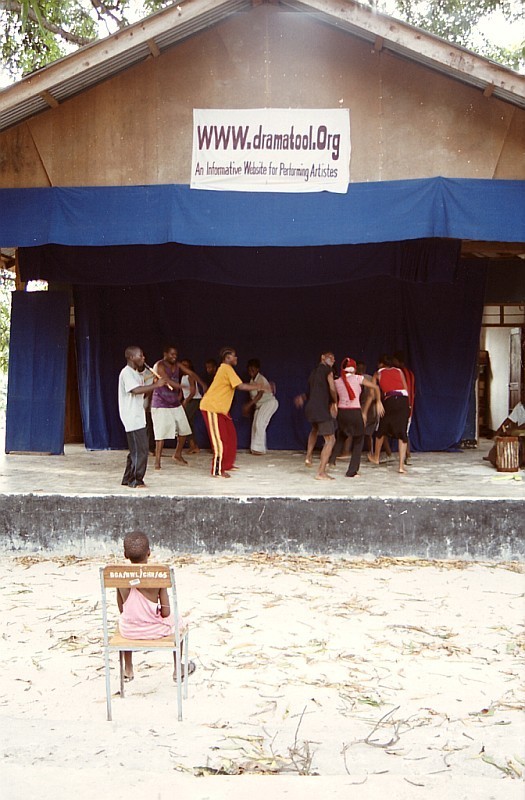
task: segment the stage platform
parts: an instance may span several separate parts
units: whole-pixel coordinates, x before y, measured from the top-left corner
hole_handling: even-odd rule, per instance
[[[339,460],[331,481],[315,481],[316,464],[309,470],[304,464],[304,453],[274,451],[260,458],[243,451],[238,454],[238,469],[229,480],[209,476],[210,454],[206,451],[187,457],[188,467],[175,464],[168,449],[162,460],[162,470],[156,471],[151,457],[146,477],[147,489],[133,490],[120,485],[126,457],[126,451],[86,451],[82,445],[66,445],[64,456],[13,454],[0,456],[0,500],[2,508],[0,542],[3,551],[39,551],[88,555],[119,553],[123,534],[132,529],[144,529],[151,537],[157,552],[207,553],[256,551],[431,558],[459,558],[483,560],[525,560],[525,473],[499,473],[483,459],[492,443],[483,440],[478,448],[451,453],[414,453],[407,475],[397,473],[397,458],[376,468],[363,456],[360,478],[345,478],[346,462]]]

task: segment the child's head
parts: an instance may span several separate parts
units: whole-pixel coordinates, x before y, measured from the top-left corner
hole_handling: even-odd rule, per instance
[[[124,555],[133,563],[145,563],[150,554],[150,549],[149,540],[146,534],[140,531],[134,531],[127,534],[124,539]]]

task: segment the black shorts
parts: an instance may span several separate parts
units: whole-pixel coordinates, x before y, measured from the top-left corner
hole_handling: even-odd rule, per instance
[[[410,411],[408,397],[401,395],[386,398],[383,402],[385,413],[380,420],[377,432],[378,437],[386,436],[407,442],[408,438],[407,433],[408,429],[409,411]]]
[[[312,427],[316,427],[319,435],[323,436],[334,435],[336,428],[336,423],[335,419],[331,418],[329,420],[325,420],[320,422],[311,421]]]

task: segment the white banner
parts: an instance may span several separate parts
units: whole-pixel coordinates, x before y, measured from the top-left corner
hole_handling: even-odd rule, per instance
[[[191,188],[198,189],[230,191],[313,192],[325,191],[346,193],[349,181],[350,145],[350,122],[349,109],[193,109],[193,138]]]

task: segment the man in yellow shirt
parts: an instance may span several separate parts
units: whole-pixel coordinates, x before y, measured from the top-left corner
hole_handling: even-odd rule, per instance
[[[207,428],[213,452],[211,471],[212,476],[216,477],[220,476],[230,478],[229,471],[234,467],[237,449],[237,436],[234,424],[229,412],[232,404],[235,390],[239,389],[247,391],[257,390],[265,392],[272,391],[270,387],[264,384],[244,383],[234,370],[238,360],[235,349],[229,347],[225,347],[220,351],[221,363],[211,385],[201,401],[200,409]]]

